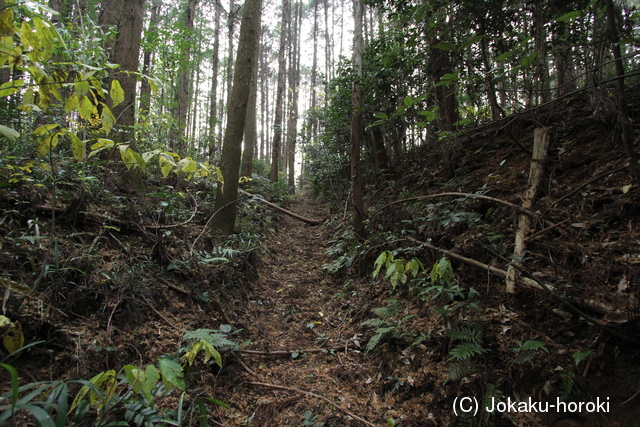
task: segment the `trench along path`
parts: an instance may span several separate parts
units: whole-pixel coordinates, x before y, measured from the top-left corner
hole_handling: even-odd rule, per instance
[[[374,425],[386,411],[377,403],[375,387],[370,386],[376,374],[376,366],[369,361],[373,357],[364,354],[355,331],[357,324],[353,320],[362,305],[354,300],[358,295],[345,293],[342,280],[332,277],[321,266],[327,262],[326,250],[333,228],[326,226],[311,226],[284,215],[276,234],[268,238],[266,245],[270,253],[263,256],[263,264],[260,268],[260,278],[251,291],[246,311],[237,315],[249,334],[252,342],[247,348],[256,353],[243,352],[232,368],[238,377],[230,396],[217,395],[234,406],[233,410],[220,413],[226,421],[224,425],[263,426],[301,425],[304,421],[313,419],[312,426],[323,421],[325,426],[351,426]],[[326,206],[320,202],[298,199],[289,208],[294,212],[308,218],[323,218],[327,216]]]

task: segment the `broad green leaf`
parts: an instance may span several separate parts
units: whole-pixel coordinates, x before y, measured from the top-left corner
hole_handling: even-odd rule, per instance
[[[114,145],[115,144],[113,140],[108,139],[104,138],[98,138],[98,142],[97,142],[90,146],[92,150],[96,150],[105,147],[110,147]]]
[[[560,17],[555,20],[558,22],[565,22],[573,20],[578,17],[582,15],[582,12],[578,10],[573,10],[575,11],[569,12]]]
[[[76,93],[73,93],[67,100],[65,103],[65,112],[68,113],[73,110],[77,108],[80,102],[80,101]]]
[[[0,97],[4,97],[9,96],[19,91],[23,88],[24,84],[24,80],[21,79],[7,82],[0,85]]]
[[[164,177],[166,178],[176,166],[176,165],[171,156],[170,156],[166,153],[162,152],[164,153],[161,153],[158,159],[159,166]]]
[[[532,53],[522,58],[520,62],[523,67],[527,67],[531,65],[535,60],[537,56],[537,52],[532,52]]]
[[[89,90],[90,86],[89,81],[82,75],[80,75],[76,77],[74,84],[74,86],[75,94],[79,97],[86,95]]]
[[[22,331],[22,327],[20,322],[16,321],[13,325],[9,326],[4,332],[3,340],[3,344],[6,349],[9,353],[13,353],[21,349],[24,345],[24,336]]]
[[[173,387],[175,387],[183,391],[185,390],[184,374],[183,369],[181,365],[173,361],[166,359],[160,359],[159,362],[160,372],[162,376],[163,383],[168,393]]]
[[[195,161],[191,158],[190,157],[186,157],[178,162],[178,166],[183,172],[190,173],[196,172],[197,169]]]
[[[432,47],[432,48],[441,50],[446,51],[453,51],[457,49],[457,47],[455,43],[447,42],[442,42],[444,43],[439,43],[433,46]]]
[[[204,362],[207,363],[210,359],[212,356],[218,366],[222,367],[222,359],[221,354],[217,351],[213,345],[207,342],[206,341],[204,346],[205,350],[205,357]]]
[[[414,104],[414,100],[412,96],[406,96],[403,101],[404,105],[408,107],[410,107]]]
[[[385,263],[387,256],[387,251],[383,251],[377,258],[374,264],[375,269],[374,267],[373,278],[377,277],[383,264],[385,264]]]
[[[34,135],[39,136],[50,134],[52,130],[56,129],[61,125],[57,124],[48,124],[40,126],[33,131],[32,132]]]
[[[39,145],[36,150],[39,155],[44,156],[50,153],[58,145],[60,132],[56,132],[46,136],[41,141]]]
[[[16,141],[16,139],[20,136],[19,132],[18,132],[13,129],[3,125],[0,125],[0,134],[1,134],[8,139],[12,141]]]
[[[73,132],[68,132],[71,139],[71,146],[73,155],[75,160],[80,161],[84,160],[86,156],[86,146],[80,138]]]
[[[131,167],[138,166],[144,172],[146,165],[142,157],[128,146],[123,144],[119,146],[119,150],[123,161],[128,169],[131,169]]]
[[[141,155],[143,159],[146,163],[148,163],[156,157],[161,151],[160,149],[157,149],[152,151],[146,152]]]
[[[160,379],[160,374],[156,368],[153,364],[149,364],[146,368],[145,373],[145,379],[142,390],[144,394],[148,401],[153,401],[152,392],[156,385]]]
[[[14,19],[14,11],[8,7],[0,11],[0,37],[8,37],[12,36],[15,32]]]
[[[10,320],[10,319],[3,315],[0,315],[0,328],[8,327],[9,326],[13,326],[13,324]]]
[[[512,51],[507,52],[500,55],[495,58],[496,63],[497,62],[500,62],[512,56],[516,53],[516,50],[512,50]]]
[[[377,118],[385,120],[388,119],[388,115],[385,113],[378,113],[374,114],[374,117]]]
[[[130,387],[133,389],[134,393],[138,394],[142,391],[143,385],[146,379],[145,372],[141,370],[137,367],[132,365],[125,365],[123,369],[128,382]]]
[[[465,49],[471,46],[479,41],[489,37],[486,35],[478,35],[466,40],[461,43],[461,49]]]
[[[79,103],[77,107],[81,117],[86,121],[90,121],[93,115],[93,114],[97,114],[97,110],[86,95],[81,97]]]
[[[102,111],[101,122],[105,131],[105,134],[109,134],[112,128],[116,121],[116,120],[112,112],[106,105],[102,103],[103,107]]]
[[[112,108],[116,106],[124,101],[124,92],[119,81],[115,79],[114,79],[111,84],[110,96],[112,101]]]

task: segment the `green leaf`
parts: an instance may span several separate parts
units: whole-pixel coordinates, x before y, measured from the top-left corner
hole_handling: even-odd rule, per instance
[[[36,150],[39,155],[44,156],[48,154],[58,145],[60,133],[56,132],[46,136],[40,143]]]
[[[497,62],[500,62],[512,56],[516,53],[516,50],[512,50],[512,51],[507,52],[500,55],[495,58],[496,63]]]
[[[582,15],[582,12],[578,10],[573,10],[575,11],[569,12],[560,17],[555,20],[558,22],[564,22],[571,21]]]
[[[9,7],[8,7],[3,10],[0,10],[0,37],[8,37],[12,36],[15,32],[14,18],[14,14],[13,10]]]
[[[7,82],[0,85],[0,97],[4,97],[9,96],[19,91],[23,88],[24,84],[24,80],[21,79]]]
[[[116,121],[116,120],[112,112],[105,104],[101,103],[103,106],[101,118],[101,122],[105,131],[105,134],[108,135]]]
[[[145,163],[141,156],[129,147],[128,145],[123,144],[118,146],[121,156],[122,160],[127,168],[130,169],[135,166],[139,166],[142,171],[144,171],[146,167]]]
[[[33,131],[32,132],[34,135],[39,136],[50,134],[53,129],[56,129],[61,125],[57,124],[48,124],[40,126]]]
[[[80,138],[73,132],[68,132],[71,139],[71,146],[73,155],[75,160],[80,161],[84,160],[86,157],[86,146]]]
[[[111,84],[110,96],[112,101],[112,108],[116,106],[124,101],[124,92],[119,81],[115,79],[114,79]]]
[[[414,104],[414,100],[412,96],[406,96],[403,101],[403,104],[408,107],[410,107]]]
[[[383,264],[385,264],[385,263],[387,256],[388,251],[384,251],[379,255],[374,264],[374,268],[373,277],[377,277]]]
[[[65,105],[65,112],[68,113],[73,110],[77,108],[80,102],[80,101],[76,93],[74,93],[66,100]]]
[[[203,399],[218,406],[222,407],[226,409],[230,409],[230,406],[224,402],[214,398],[207,397],[203,397]]]
[[[537,56],[537,52],[532,52],[532,53],[522,58],[520,62],[523,67],[527,67],[531,65],[535,60]]]
[[[8,127],[3,125],[0,125],[0,134],[1,134],[8,139],[15,142],[20,135],[20,133],[11,128]]]
[[[160,372],[162,376],[163,383],[168,392],[174,387],[184,391],[185,385],[183,369],[181,365],[173,361],[166,359],[160,359],[159,362]]]
[[[444,43],[439,43],[433,46],[432,47],[432,48],[437,49],[444,51],[454,51],[458,48],[457,47],[455,43],[447,42],[442,42]]]
[[[381,119],[386,120],[388,119],[388,115],[385,113],[377,113],[373,115],[375,116],[373,117]]]
[[[84,120],[89,121],[91,120],[93,114],[97,114],[97,110],[86,95],[81,97],[79,102],[77,106],[78,111],[80,115]]]
[[[83,76],[81,75],[76,78],[74,85],[75,94],[79,97],[86,95],[89,90],[90,86],[89,81]]]

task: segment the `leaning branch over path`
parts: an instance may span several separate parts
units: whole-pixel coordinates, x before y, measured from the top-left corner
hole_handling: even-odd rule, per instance
[[[324,223],[324,219],[322,220],[315,220],[303,217],[274,204],[257,195],[249,193],[243,190],[239,189],[239,192],[246,195],[254,197],[254,199],[268,206],[273,209],[292,217],[299,220],[312,226],[322,225]]]
[[[300,389],[291,387],[281,386],[273,384],[256,382],[250,382],[247,384],[258,386],[276,389],[280,390],[291,391],[309,396],[320,399],[330,404],[354,419],[368,426],[372,427],[376,427],[375,425],[345,409],[340,406],[336,403],[329,399],[325,397],[312,392],[307,391]]]
[[[620,333],[614,329],[604,324],[580,310],[567,300],[554,292],[554,287],[543,282],[528,272],[521,265],[514,265],[522,274],[529,277],[521,277],[521,284],[528,288],[545,291],[554,299],[566,306],[570,311],[589,322],[607,331],[613,335],[621,338],[630,343],[640,346],[640,342],[634,338]],[[498,268],[491,266],[430,244],[407,236],[405,239],[422,245],[474,266],[482,268],[494,274],[506,277],[507,272]],[[582,301],[588,308],[604,315],[611,313],[611,308],[601,304],[591,301]]]
[[[425,199],[445,197],[448,196],[460,196],[467,197],[471,199],[475,198],[487,200],[495,202],[513,208],[532,217],[538,217],[539,215],[532,211],[514,204],[507,201],[483,195],[477,194],[457,192],[446,192],[448,193],[443,193],[428,195],[414,197],[395,201],[383,206],[372,214],[371,217],[373,217],[383,210],[393,205],[408,202]]]

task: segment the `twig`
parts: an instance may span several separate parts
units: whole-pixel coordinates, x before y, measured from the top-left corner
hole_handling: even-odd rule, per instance
[[[330,348],[317,348],[311,349],[289,350],[284,350],[264,351],[243,349],[239,350],[240,353],[249,354],[269,356],[276,355],[289,355],[295,352],[300,353],[315,353],[328,351],[335,350],[339,350],[348,348],[348,342],[346,347],[342,345]]]
[[[634,395],[619,405],[622,406],[626,404],[632,400],[637,396],[640,394],[640,390],[638,390]]]
[[[158,316],[162,318],[169,327],[179,332],[185,332],[181,329],[180,329],[173,325],[173,323],[166,317],[156,309],[146,297],[147,296],[141,295],[141,297],[145,302]]]
[[[569,220],[565,220],[545,228],[527,237],[525,240],[530,240],[538,236],[547,232],[552,229],[557,227],[567,222]]]
[[[196,244],[201,237],[208,228],[210,223],[217,214],[223,209],[235,203],[240,199],[236,198],[218,209],[214,212],[206,223],[201,232],[194,241],[191,245],[192,249]]]
[[[236,360],[245,371],[250,375],[256,378],[260,378],[260,376],[254,371],[245,364],[242,359],[238,358]]]
[[[372,427],[376,427],[375,425],[364,419],[343,408],[336,403],[329,399],[325,397],[315,393],[303,390],[296,388],[283,386],[272,384],[257,382],[250,382],[247,384],[258,386],[276,389],[281,390],[290,391],[302,394],[320,399],[332,405],[338,409],[354,419],[368,426]]]
[[[475,198],[487,200],[502,204],[517,210],[530,216],[535,218],[539,216],[539,215],[532,211],[521,207],[510,202],[488,196],[470,193],[452,192],[446,192],[448,193],[443,193],[414,197],[395,201],[385,205],[373,213],[369,218],[373,217],[383,210],[396,204],[425,199],[453,196],[461,196],[468,197],[471,199]]]
[[[584,183],[575,189],[561,197],[550,205],[549,209],[553,207],[562,201],[576,193],[581,190],[588,185],[608,175],[627,169],[629,165],[627,165],[608,171],[597,176]]]

